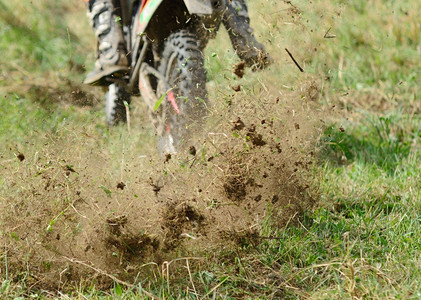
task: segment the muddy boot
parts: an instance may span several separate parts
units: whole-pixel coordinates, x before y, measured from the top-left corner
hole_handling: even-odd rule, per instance
[[[274,61],[266,51],[264,45],[258,42],[254,36],[253,30],[250,26],[250,20],[245,0],[233,0],[228,2],[227,9],[223,17],[223,23],[228,32],[234,49],[241,60],[245,61],[247,67],[251,67],[253,71],[263,69]]]
[[[97,38],[98,42],[97,58],[94,70],[88,74],[84,82],[85,84],[94,85],[108,85],[111,83],[105,79],[124,76],[128,71],[128,61],[126,55],[126,50],[124,44],[124,40],[121,26],[114,20],[117,16],[114,12],[114,7],[111,0],[100,0],[94,2],[90,8],[89,16]]]

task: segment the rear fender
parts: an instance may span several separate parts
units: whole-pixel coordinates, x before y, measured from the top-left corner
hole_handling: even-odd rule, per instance
[[[139,22],[139,26],[138,33],[140,33],[145,32],[146,28],[148,25],[155,12],[164,0],[147,0],[142,2],[142,9],[140,15]]]
[[[216,13],[220,13],[221,11],[225,9],[225,0],[183,0],[189,14],[193,14],[201,16],[210,16]],[[147,27],[153,16],[159,7],[165,0],[143,0],[142,5],[139,21],[138,33],[145,32]]]

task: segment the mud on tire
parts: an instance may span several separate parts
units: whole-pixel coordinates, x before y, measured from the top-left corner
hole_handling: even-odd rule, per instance
[[[164,76],[168,91],[166,108],[166,130],[159,142],[159,150],[164,153],[179,150],[185,146],[187,141],[198,127],[198,125],[203,124],[206,113],[207,92],[206,89],[206,72],[204,68],[204,59],[201,46],[196,35],[186,30],[179,30],[169,36],[164,45],[161,62],[158,68],[159,73]]]

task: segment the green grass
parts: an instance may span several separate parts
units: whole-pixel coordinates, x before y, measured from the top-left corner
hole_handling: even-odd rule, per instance
[[[344,122],[346,129],[333,125],[328,127],[324,133],[325,137],[323,141],[326,145],[323,155],[327,156],[330,160],[337,161],[338,164],[343,163],[349,163],[355,161],[362,164],[375,166],[393,175],[396,169],[402,166],[410,154],[414,155],[413,147],[417,150],[417,142],[421,134],[419,126],[420,122],[420,118],[416,116],[411,116],[398,112],[392,112],[382,116],[374,115],[364,112],[362,115],[363,120],[357,123],[352,121]]]
[[[418,13],[421,9],[419,1],[312,1],[292,1],[299,11],[288,15],[289,4],[261,0],[250,4],[257,36],[266,43],[279,65],[263,73],[252,74],[241,80],[235,79],[228,67],[237,61],[232,51],[224,50],[230,45],[226,37],[211,44],[206,55],[212,85],[223,94],[231,89],[227,82],[251,87],[259,77],[270,84],[275,83],[297,89],[304,79],[285,54],[284,48],[289,48],[303,65],[309,77],[321,86],[321,106],[328,111],[334,104],[337,110],[329,116],[318,144],[319,152],[313,173],[320,200],[315,210],[304,212],[300,219],[283,228],[275,228],[268,219],[261,227],[259,242],[246,238],[238,251],[222,250],[195,269],[192,275],[197,289],[204,298],[212,298],[214,294],[223,299],[247,298],[326,299],[421,299],[421,163],[420,144],[421,130],[419,89],[421,36]],[[81,75],[75,75],[69,67],[69,60],[81,65],[85,63],[82,55],[87,49],[82,43],[87,37],[73,37],[70,44],[66,23],[58,17],[50,18],[47,9],[59,9],[64,2],[34,6],[28,0],[13,4],[0,0],[0,60],[4,91],[0,93],[0,154],[6,153],[8,148],[25,153],[33,151],[27,141],[41,144],[50,137],[60,137],[89,124],[87,134],[99,140],[98,145],[110,149],[112,155],[118,151],[115,146],[122,138],[129,138],[123,127],[110,132],[103,124],[103,114],[99,105],[86,109],[59,104],[45,106],[31,99],[30,91],[23,94],[6,72],[13,73],[18,83],[45,74],[53,78],[59,69],[62,74],[81,80]],[[103,299],[140,299],[144,297],[137,286],[131,289],[115,284],[114,289],[103,291],[82,283],[73,294],[74,298]],[[147,290],[165,298],[194,298],[194,294],[185,292],[191,281],[187,276],[169,284],[162,278],[151,278],[142,283]],[[7,298],[21,297],[27,287],[24,279],[12,283],[0,272],[0,297]],[[47,291],[31,291],[33,298],[47,299],[51,296]],[[149,131],[129,144],[137,149],[143,138],[152,138]],[[0,263],[4,264],[9,254],[0,251]],[[17,12],[27,12],[28,18],[21,17]],[[333,38],[323,38],[329,29]],[[50,20],[57,26],[49,27]]]

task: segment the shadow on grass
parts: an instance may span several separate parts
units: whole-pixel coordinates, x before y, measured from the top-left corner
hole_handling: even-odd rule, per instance
[[[374,165],[382,169],[392,176],[396,169],[400,165],[402,160],[408,156],[411,150],[411,140],[415,135],[419,135],[419,132],[412,132],[410,126],[407,127],[401,116],[396,115],[387,117],[368,117],[358,126],[353,127],[349,131],[342,128],[338,128],[335,124],[330,126],[325,129],[321,143],[321,149],[319,158],[323,161],[329,161],[337,166],[350,164],[357,161],[369,165]]]

